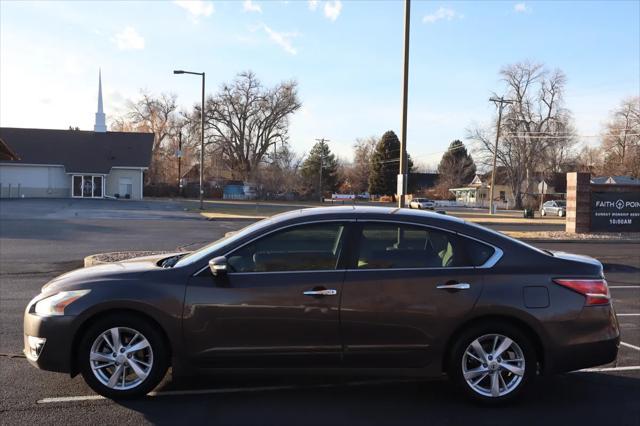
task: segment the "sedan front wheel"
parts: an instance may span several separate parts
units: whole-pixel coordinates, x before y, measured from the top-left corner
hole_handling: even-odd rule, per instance
[[[449,367],[449,375],[466,394],[473,399],[488,403],[500,403],[514,399],[526,386],[535,374],[537,367],[535,352],[529,338],[519,329],[508,324],[501,324],[492,322],[474,327],[459,338],[453,349],[453,355]]]
[[[164,376],[168,367],[164,338],[148,321],[133,315],[107,316],[99,320],[88,329],[81,342],[78,354],[81,372],[86,382],[94,391],[108,398],[132,398],[144,395],[157,386]]]

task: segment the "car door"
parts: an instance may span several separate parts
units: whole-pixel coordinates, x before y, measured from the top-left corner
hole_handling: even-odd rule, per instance
[[[344,281],[341,306],[341,329],[344,347],[344,361],[346,365],[381,367],[425,367],[442,353],[444,338],[471,309],[481,293],[483,282],[482,270],[473,267],[486,261],[494,252],[494,248],[449,232],[418,225],[389,222],[360,221],[355,232],[356,248]]]
[[[339,298],[345,270],[339,268],[347,222],[321,222],[293,226],[278,230],[248,243],[226,254],[228,273],[214,277],[207,268],[189,281],[186,294],[183,326],[186,344],[194,362],[201,366],[224,367],[282,367],[338,365],[341,357],[341,343],[339,337]]]

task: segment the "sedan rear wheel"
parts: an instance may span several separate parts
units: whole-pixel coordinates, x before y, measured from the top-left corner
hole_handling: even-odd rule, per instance
[[[449,370],[450,376],[460,385],[467,395],[476,400],[489,403],[505,402],[514,398],[520,393],[535,373],[537,367],[535,353],[528,337],[518,329],[507,324],[490,323],[476,327],[461,336],[455,346]]]
[[[80,369],[85,380],[91,388],[100,394],[109,398],[130,398],[144,395],[154,388],[165,375],[167,368],[166,346],[162,335],[147,321],[134,315],[121,315],[117,317],[110,316],[100,320],[89,328],[82,341],[79,352]]]

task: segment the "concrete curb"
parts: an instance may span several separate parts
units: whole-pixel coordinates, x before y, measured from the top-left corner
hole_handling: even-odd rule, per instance
[[[522,238],[516,238],[529,243],[572,243],[605,244],[640,244],[640,240],[635,240],[597,239],[557,239],[546,239],[536,238],[532,239]]]

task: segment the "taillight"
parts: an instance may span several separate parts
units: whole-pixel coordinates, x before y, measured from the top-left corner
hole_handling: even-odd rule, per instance
[[[605,305],[609,303],[610,297],[609,289],[605,279],[582,279],[563,278],[552,280],[557,284],[561,285],[585,296],[586,296],[586,300],[585,305]]]

